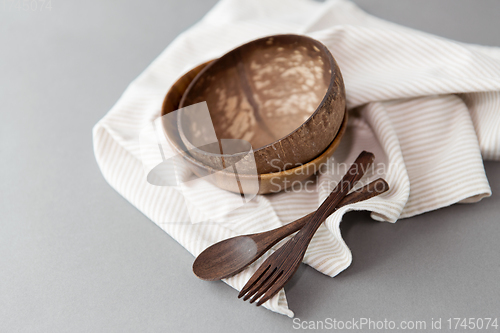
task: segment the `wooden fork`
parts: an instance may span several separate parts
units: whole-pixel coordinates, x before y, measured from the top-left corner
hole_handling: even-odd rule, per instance
[[[243,297],[244,301],[251,297],[250,304],[259,299],[256,306],[259,306],[275,295],[291,278],[298,268],[302,261],[310,241],[321,224],[332,212],[337,205],[347,194],[357,182],[361,179],[365,172],[374,160],[374,154],[363,151],[358,157],[344,176],[327,198],[316,211],[304,227],[294,236],[264,261],[264,262],[253,275],[239,293],[238,298]]]

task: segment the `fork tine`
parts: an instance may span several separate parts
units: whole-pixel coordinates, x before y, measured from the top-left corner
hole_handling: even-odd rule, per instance
[[[251,277],[247,282],[238,295],[238,299],[245,295],[260,278],[269,270],[270,266],[270,265],[265,262],[264,262]]]
[[[276,270],[276,268],[272,269],[271,266],[261,277],[250,289],[244,297],[243,300],[245,301],[261,289],[262,286],[267,283],[270,278],[273,277]]]
[[[261,305],[274,296],[284,287],[282,284],[276,283],[271,286],[271,287],[260,299],[257,303],[256,306],[260,306]]]
[[[259,288],[259,290],[250,301],[250,303],[253,303],[254,302],[262,296],[280,277],[283,273],[283,271],[281,271],[277,274],[274,274],[273,276],[269,278],[263,286]]]
[[[283,271],[283,273],[279,277],[259,300],[256,305],[256,306],[260,306],[261,305],[274,296],[278,293],[291,278],[299,267],[299,265],[298,264],[295,268],[290,271]]]

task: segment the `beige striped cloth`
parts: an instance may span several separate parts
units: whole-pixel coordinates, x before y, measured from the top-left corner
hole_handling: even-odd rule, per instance
[[[461,43],[407,28],[378,19],[363,12],[348,0],[333,0],[322,3],[296,0],[222,0],[198,23],[182,34],[130,85],[107,115],[94,126],[93,133],[95,156],[105,178],[111,186],[194,255],[216,242],[235,235],[264,231],[294,220],[316,209],[328,193],[328,184],[341,178],[334,168],[342,163],[350,164],[363,149],[376,154],[376,168],[367,178],[384,177],[391,186],[390,193],[343,208],[328,218],[314,238],[304,259],[305,263],[332,277],[349,267],[352,256],[340,234],[339,224],[344,213],[350,210],[370,210],[374,219],[391,222],[460,202],[475,202],[491,194],[482,159],[498,160],[500,156],[500,48],[486,47]],[[176,189],[148,184],[141,162],[138,136],[142,127],[159,116],[163,98],[170,87],[182,74],[199,64],[218,57],[237,46],[258,37],[281,33],[305,34],[321,41],[328,47],[340,66],[345,81],[350,118],[346,135],[329,164],[330,171],[320,175],[314,185],[303,190],[256,197],[248,204],[214,223],[182,223],[190,218],[183,196]],[[292,317],[293,313],[288,307],[284,290],[264,304],[268,309]],[[239,290],[263,260],[259,260],[255,265],[225,282]],[[223,205],[225,192],[199,203],[206,207]]]

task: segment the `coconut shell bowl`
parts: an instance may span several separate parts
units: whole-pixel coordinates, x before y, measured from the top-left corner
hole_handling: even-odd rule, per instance
[[[254,193],[263,194],[282,191],[295,183],[306,179],[317,172],[337,148],[346,129],[347,115],[345,108],[345,90],[340,69],[326,47],[317,41],[308,37],[296,35],[276,35],[255,40],[236,48],[217,59],[200,65],[181,76],[172,86],[165,97],[162,108],[162,116],[197,103],[206,101],[217,139],[238,139],[250,142],[257,172],[238,173],[238,183],[234,182],[235,174],[227,169],[219,169],[220,155],[216,156],[205,147],[193,147],[190,136],[192,123],[180,112],[176,124],[163,122],[165,133],[173,147],[197,176],[204,177],[222,189],[238,193],[242,188],[241,184],[258,184],[257,187],[248,186]],[[247,152],[234,153],[223,158],[229,165],[241,160]]]

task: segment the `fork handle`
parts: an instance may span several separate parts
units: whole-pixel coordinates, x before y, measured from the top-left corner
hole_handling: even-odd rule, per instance
[[[373,162],[375,157],[372,153],[364,151],[360,153],[360,154],[339,183],[311,217],[307,223],[296,236],[305,239],[308,243],[324,220],[336,210],[336,207],[352,188],[363,176],[369,167]]]
[[[379,178],[357,190],[353,191],[344,197],[335,208],[328,211],[327,215],[329,216],[341,207],[370,199],[371,198],[379,195],[389,190],[389,185],[384,179]],[[268,248],[269,249],[281,240],[303,228],[308,222],[315,212],[314,211],[290,223],[276,229],[271,230],[273,239],[273,242],[269,243]]]

